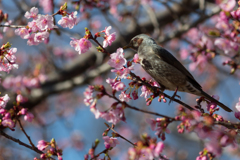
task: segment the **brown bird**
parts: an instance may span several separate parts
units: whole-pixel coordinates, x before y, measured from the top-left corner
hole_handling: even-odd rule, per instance
[[[141,34],[134,37],[127,46],[123,47],[124,49],[131,48],[137,51],[140,61],[141,65],[148,74],[158,82],[161,87],[161,90],[164,91],[165,89],[175,91],[173,97],[176,96],[177,91],[186,92],[196,95],[204,97],[210,101],[215,103],[226,111],[231,112],[232,110],[220,102],[218,101],[202,90],[202,88],[198,82],[194,78],[188,70],[169,52],[165,49],[160,46],[150,37],[144,34]]]

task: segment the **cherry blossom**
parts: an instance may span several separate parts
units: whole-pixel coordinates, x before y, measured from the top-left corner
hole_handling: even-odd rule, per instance
[[[68,16],[63,16],[58,22],[58,24],[62,26],[63,28],[67,28],[68,27],[70,29],[72,29],[76,23],[76,21],[77,15],[76,17],[77,13],[76,11],[74,12],[73,12]]]
[[[15,127],[15,123],[10,119],[4,119],[1,123],[3,126],[8,127],[12,129]]]
[[[37,148],[42,151],[43,151],[48,147],[49,143],[43,140],[42,140],[38,141],[38,143]]]
[[[79,52],[79,54],[85,53],[86,52],[90,49],[92,45],[90,41],[84,38],[82,38],[79,40],[72,38],[72,41],[70,41],[70,45],[73,47],[74,47],[75,50]]]
[[[10,99],[8,95],[9,94],[6,94],[2,97],[0,97],[0,106],[1,108],[5,108],[6,106],[6,105]]]
[[[41,31],[41,30],[38,26],[37,22],[35,21],[30,21],[32,22],[28,22],[28,27],[31,29],[28,29],[32,32],[34,32]]]
[[[102,112],[101,114],[101,118],[102,118],[109,122],[110,123],[114,124],[115,125],[122,120],[123,120],[124,116],[123,109],[120,107],[119,107],[115,109],[112,109],[106,112]]]
[[[54,28],[53,17],[49,15],[38,15],[38,17],[36,21],[37,21],[37,23],[38,27],[42,30],[50,29]]]
[[[111,58],[108,62],[108,64],[112,67],[116,69],[120,69],[125,65],[127,61],[124,57],[123,50],[122,48],[118,48],[116,53],[111,54],[110,56]]]
[[[119,145],[119,140],[118,142],[117,138],[109,137],[110,136],[105,136],[103,137],[105,148],[108,149],[112,147],[112,148],[116,146],[118,143]]]
[[[226,11],[230,12],[229,11],[233,10],[233,9],[236,5],[236,0],[223,0],[221,4],[220,5],[220,6],[222,10]]]
[[[17,52],[17,48],[9,48],[11,49],[2,50],[1,60],[0,67],[0,71],[8,72],[8,74],[10,70],[14,69],[18,69],[18,65],[15,62],[16,58],[14,54]]]
[[[31,113],[29,112],[28,111],[24,117],[24,121],[25,120],[29,122],[33,122],[32,121],[34,117],[35,116]]]
[[[125,86],[126,85],[122,82],[118,80],[114,79],[111,79],[109,78],[105,81],[110,84],[113,90],[120,91],[124,90]]]
[[[240,120],[240,99],[239,97],[239,102],[237,102],[235,107],[237,110],[234,115],[235,115],[236,118]]]
[[[6,24],[3,25],[11,25],[12,24],[12,20],[10,20],[4,23]],[[7,32],[9,29],[9,27],[4,27],[3,30],[3,32]]]
[[[84,101],[85,105],[89,106],[93,101],[93,93],[94,89],[93,91],[93,86],[89,86],[88,89],[87,87],[84,93],[84,98],[85,96]]]
[[[140,97],[144,96],[146,100],[147,97],[148,96],[152,93],[151,92],[147,87],[143,85],[141,89],[142,92],[140,96],[142,96]]]
[[[34,7],[33,6],[30,10],[30,12],[27,11],[24,16],[28,19],[33,18],[33,19],[37,19],[38,13],[38,8]]]
[[[104,31],[105,33],[105,37],[104,38],[105,40],[103,42],[103,46],[105,49],[108,45],[111,46],[112,42],[115,41],[116,37],[116,33],[115,32],[111,34],[108,32],[110,31],[112,27],[110,26],[108,27],[106,27]]]
[[[53,7],[52,1],[50,0],[40,0],[39,3],[39,4],[43,9],[45,13],[48,13],[52,11]]]
[[[49,32],[45,31],[47,32],[40,32],[35,34],[34,39],[35,42],[38,43],[45,41],[49,36]]]
[[[111,72],[115,72],[118,76],[120,79],[126,79],[128,74],[132,71],[130,70],[134,70],[133,67],[133,65],[127,68],[123,67],[125,68],[117,69],[112,69]]]
[[[120,101],[125,102],[129,102],[130,98],[131,99],[130,95],[125,93],[125,92],[122,91],[120,95],[119,96]]]
[[[140,61],[138,54],[135,54],[133,60],[134,63],[139,63]]]
[[[24,28],[20,28],[15,30],[15,34],[20,36],[20,37],[24,39],[28,39],[30,35],[29,34],[28,29]]]

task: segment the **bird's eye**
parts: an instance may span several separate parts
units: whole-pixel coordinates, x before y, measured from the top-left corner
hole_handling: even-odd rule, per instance
[[[138,46],[140,46],[143,40],[144,39],[140,38],[137,40]]]
[[[137,42],[138,38],[136,38],[132,40],[135,42]]]

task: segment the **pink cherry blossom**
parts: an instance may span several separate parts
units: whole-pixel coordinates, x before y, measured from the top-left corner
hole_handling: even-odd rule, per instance
[[[108,45],[111,46],[112,42],[115,41],[116,37],[116,33],[115,32],[111,34],[108,32],[110,31],[112,27],[110,26],[106,28],[105,27],[104,33],[105,31],[105,38],[104,36],[105,40],[103,42],[103,46],[105,49]]]
[[[0,97],[0,106],[1,108],[5,108],[6,106],[6,105],[10,99],[8,95],[9,94],[6,94],[2,97]]]
[[[211,102],[207,104],[207,110],[209,111],[211,108],[213,110],[217,108],[217,104],[213,102]],[[212,97],[217,100],[219,100],[219,96],[217,95],[213,95]]]
[[[58,24],[62,26],[63,28],[67,28],[68,27],[70,29],[72,29],[76,23],[76,21],[77,15],[76,17],[77,13],[76,11],[74,12],[72,12],[69,16],[65,16],[61,18],[58,22]]]
[[[164,148],[164,143],[162,142],[158,142],[154,150],[154,153],[155,157],[158,157],[161,152],[162,154],[162,152]]]
[[[240,120],[240,99],[239,97],[239,102],[237,102],[235,107],[237,110],[234,115],[235,115],[236,118]]]
[[[220,8],[225,11],[229,11],[228,12],[232,10],[233,10],[233,9],[236,5],[236,0],[226,0],[222,1],[222,3],[220,4]]]
[[[27,114],[27,109],[26,108],[22,108],[19,113],[19,114],[23,115]]]
[[[79,54],[85,53],[86,52],[90,49],[92,45],[90,41],[84,38],[82,38],[79,40],[72,38],[72,41],[70,41],[70,45],[75,48],[75,50],[79,52]]]
[[[108,62],[108,64],[112,67],[116,69],[120,69],[125,65],[127,61],[124,57],[123,50],[122,48],[118,48],[116,53],[111,54],[110,56],[111,58]]]
[[[29,46],[34,45],[38,45],[40,42],[35,41],[35,35],[37,34],[33,33],[32,33],[28,39],[27,43]]]
[[[90,106],[90,111],[94,114],[96,119],[99,119],[97,118],[101,117],[102,113],[96,108],[96,99]]]
[[[38,26],[36,21],[30,21],[32,22],[28,22],[28,27],[30,28],[31,32],[35,32],[40,31],[40,28]]]
[[[118,143],[119,145],[119,140],[118,142],[117,138],[109,137],[110,136],[105,136],[103,137],[105,148],[108,149],[112,147],[112,148],[116,146]]]
[[[240,97],[238,103],[237,101],[235,108],[236,106],[237,111],[239,111],[240,113]]]
[[[123,102],[129,102],[130,98],[131,99],[130,95],[125,93],[125,92],[122,91],[120,95],[119,94],[119,99]]]
[[[122,82],[118,80],[114,79],[111,79],[109,78],[105,81],[110,84],[113,90],[120,91],[124,90],[125,86],[126,85]]]
[[[132,71],[130,70],[134,70],[133,67],[133,65],[127,68],[123,67],[125,68],[117,69],[112,69],[111,72],[115,72],[118,76],[120,79],[126,79],[128,74]]]
[[[35,34],[34,41],[38,43],[42,42],[48,38],[49,36],[49,32],[45,31],[47,32],[40,32]]]
[[[140,61],[138,54],[137,53],[134,55],[133,62],[135,63],[139,63]]]
[[[231,14],[233,18],[239,20],[240,18],[240,9],[235,10],[237,11],[232,11]]]
[[[39,4],[43,9],[45,13],[48,13],[52,11],[53,7],[53,5],[52,0],[39,0]]]
[[[38,143],[37,148],[42,151],[44,151],[49,144],[49,143],[43,140],[42,140],[38,141]]]
[[[10,20],[4,23],[6,24],[3,25],[8,25],[12,24],[12,20]],[[3,27],[3,32],[7,32],[9,29],[9,27]]]
[[[38,8],[34,7],[33,6],[30,10],[30,12],[27,11],[24,16],[28,19],[33,18],[33,19],[37,19],[38,12]]]
[[[109,123],[113,123],[115,125],[122,120],[123,120],[124,116],[123,109],[120,107],[119,107],[115,109],[112,109],[106,112],[102,112],[101,114],[101,118],[102,118],[109,122]]]
[[[211,141],[211,142],[206,144],[206,147],[209,152],[211,152],[218,157],[222,154],[222,149],[219,143],[215,141]]]
[[[6,127],[8,127],[12,129],[15,127],[15,123],[10,119],[5,119],[2,121],[2,125]]]
[[[84,93],[84,101],[85,105],[89,106],[93,101],[93,93],[94,89],[93,91],[93,86],[89,86],[88,89],[87,87]]]
[[[16,70],[18,67],[19,66],[15,63],[16,57],[14,54],[17,52],[17,48],[13,48],[5,50],[5,52],[1,52],[4,54],[1,55],[2,57],[0,61],[1,61],[0,66],[0,71],[8,72],[9,74],[9,71],[15,68]]]
[[[149,119],[151,118],[147,119],[146,118],[146,122],[149,124],[150,124],[152,130],[154,131],[156,127],[156,121],[153,119]]]
[[[185,58],[186,60],[189,54],[187,49],[181,49],[180,51],[180,55],[181,59],[185,60]]]
[[[33,122],[32,121],[34,117],[34,115],[32,113],[28,112],[27,113],[24,117],[24,120],[29,122]]]
[[[84,38],[81,38],[79,42],[80,48],[79,54],[87,52],[91,47],[92,45],[90,41]]]
[[[20,94],[18,94],[16,98],[16,101],[20,103],[24,101],[24,99],[22,95]]]
[[[54,28],[53,17],[49,15],[38,15],[37,23],[38,27],[42,30],[50,29]]]
[[[146,100],[147,97],[148,96],[152,93],[151,92],[147,87],[143,85],[141,89],[142,92],[140,96],[142,96],[140,97],[144,96]]]
[[[20,37],[24,39],[28,39],[30,35],[29,34],[28,29],[24,28],[19,28],[15,30],[15,34],[20,36]]]

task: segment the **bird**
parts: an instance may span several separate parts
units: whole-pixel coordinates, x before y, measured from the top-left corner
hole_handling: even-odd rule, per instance
[[[142,67],[155,81],[159,83],[162,93],[166,88],[166,90],[175,91],[173,97],[177,96],[176,95],[177,91],[183,92],[187,92],[195,95],[203,97],[210,101],[215,103],[226,111],[228,112],[232,112],[232,110],[222,103],[215,99],[205,92],[203,91],[201,86],[195,79],[189,71],[167,50],[157,44],[155,40],[145,34],[139,34],[131,39],[130,43],[122,48],[125,49],[130,48],[136,51],[140,60],[140,63]]]

